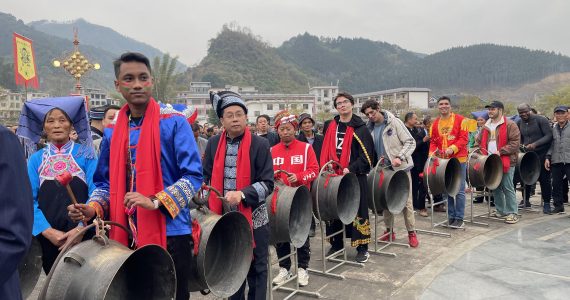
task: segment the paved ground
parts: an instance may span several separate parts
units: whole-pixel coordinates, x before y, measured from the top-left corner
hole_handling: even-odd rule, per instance
[[[305,289],[311,291],[318,291],[324,299],[480,299],[500,297],[510,299],[566,299],[570,291],[570,219],[565,215],[543,215],[542,210],[534,209],[534,211],[522,211],[521,222],[512,226],[497,220],[475,219],[489,223],[489,227],[466,224],[465,230],[456,230],[438,227],[437,231],[451,233],[451,238],[419,233],[420,246],[415,249],[393,245],[384,250],[396,253],[397,257],[372,255],[365,267],[342,266],[336,272],[345,276],[344,281],[311,274],[310,283]],[[311,240],[312,251],[311,268],[322,268],[321,252],[321,240],[317,231],[317,237]],[[397,215],[396,220],[397,242],[407,243],[403,218]],[[416,228],[428,230],[431,226],[430,219],[416,216]],[[475,204],[475,215],[487,212],[487,204]],[[217,299],[212,296],[204,296],[194,292],[191,299]],[[288,295],[282,292],[276,292],[273,299],[283,299]],[[355,254],[354,249],[348,249],[348,259],[353,261]],[[436,213],[436,219],[443,220],[445,213]],[[531,201],[536,204],[541,202],[536,195]],[[470,215],[469,203],[466,209],[466,220]],[[294,299],[309,299],[305,296],[295,296]],[[378,224],[379,231],[383,231],[383,224]],[[37,298],[36,292],[29,299]],[[370,250],[375,248],[371,243]]]

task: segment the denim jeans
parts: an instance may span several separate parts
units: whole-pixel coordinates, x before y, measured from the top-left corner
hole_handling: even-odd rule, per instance
[[[514,214],[518,213],[518,205],[517,201],[513,182],[513,178],[515,170],[515,166],[512,166],[507,173],[504,173],[500,184],[492,193],[495,201],[495,206],[498,213],[503,215]]]
[[[466,173],[466,163],[461,163],[461,170],[460,174],[461,176],[460,180],[461,180],[460,186],[458,194],[454,197],[447,195],[448,201],[448,219],[459,219],[464,220],[465,200],[465,191],[466,179],[465,181]]]

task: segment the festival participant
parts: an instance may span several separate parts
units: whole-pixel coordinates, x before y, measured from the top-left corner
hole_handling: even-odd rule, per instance
[[[557,122],[552,131],[553,137],[553,141],[546,156],[545,168],[552,171],[553,179],[552,185],[553,191],[554,208],[553,213],[564,213],[563,197],[564,190],[563,177],[570,178],[570,129],[568,125],[568,107],[564,106],[557,106],[554,110],[555,117]],[[568,194],[567,189],[565,194]]]
[[[477,122],[477,129],[474,131],[468,133],[469,139],[468,146],[469,152],[476,147],[476,139],[480,134],[482,129],[489,118],[488,110],[482,111],[477,111],[470,113]],[[474,199],[473,203],[482,203],[484,199],[484,196],[479,196]],[[478,191],[482,191],[485,189],[482,187],[477,187],[476,190]]]
[[[492,191],[496,209],[492,216],[500,218],[505,218],[505,223],[510,224],[516,224],[519,220],[518,215],[518,209],[514,187],[513,180],[514,173],[518,157],[520,142],[520,133],[518,128],[515,123],[504,116],[504,106],[502,102],[498,101],[494,101],[484,107],[488,109],[489,120],[487,120],[480,134],[477,138],[477,142],[480,146],[482,153],[487,154],[495,154],[500,155],[503,165],[503,176],[500,185]]]
[[[33,219],[34,215],[33,200],[29,179],[26,172],[26,163],[21,145],[17,137],[9,130],[0,125],[0,145],[2,145],[2,153],[0,157],[0,251],[0,299],[11,299],[18,300],[22,299],[18,270],[19,263],[25,256],[30,246],[32,235]]]
[[[450,99],[444,95],[437,100],[437,104],[440,115],[433,123],[430,130],[431,141],[430,142],[430,156],[438,156],[446,158],[457,158],[461,164],[460,181],[460,186],[459,191],[456,197],[447,196],[448,202],[448,225],[452,228],[464,228],[465,190],[466,164],[468,152],[467,147],[468,138],[467,125],[463,116],[453,113]]]
[[[523,145],[525,151],[532,151],[539,155],[541,166],[540,176],[538,180],[540,184],[541,191],[541,195],[543,202],[543,213],[548,214],[552,213],[550,204],[552,192],[551,179],[551,172],[545,169],[545,164],[546,154],[552,142],[553,135],[548,119],[542,116],[532,113],[530,105],[522,102],[517,108],[520,120],[516,122],[519,128],[521,136],[521,145]],[[532,185],[524,185],[524,198],[518,205],[522,207],[531,207],[530,200]]]
[[[368,245],[370,241],[370,224],[366,194],[367,188],[367,175],[373,167],[374,159],[374,144],[371,136],[362,119],[353,113],[354,100],[353,96],[345,92],[341,92],[334,97],[333,105],[340,114],[325,123],[323,131],[325,137],[320,157],[320,161],[323,165],[332,159],[337,162],[343,167],[334,169],[339,174],[354,173],[358,179],[360,191],[359,207],[357,215],[352,224],[347,227],[347,237],[351,237],[351,246],[357,248],[357,254],[355,260],[360,263],[365,263],[369,260]],[[330,237],[331,248],[327,256],[341,249],[344,242],[341,235]],[[341,220],[333,220],[327,228],[327,233],[331,234],[340,230],[342,226]]]
[[[322,135],[318,134],[315,128],[315,122],[309,113],[304,113],[299,116],[299,121],[300,131],[297,139],[302,142],[308,143],[312,146],[314,150],[318,160],[320,159],[320,155],[324,138]]]
[[[244,299],[246,282],[249,286],[248,299],[266,300],[267,291],[267,268],[269,249],[269,230],[267,209],[265,199],[273,190],[273,171],[269,143],[266,139],[256,135],[252,135],[250,131],[246,130],[247,114],[247,108],[241,96],[232,92],[223,91],[219,93],[211,93],[210,97],[213,107],[223,126],[223,131],[209,139],[206,149],[203,163],[204,181],[224,194],[225,199],[229,202],[232,210],[241,212],[248,220],[253,230],[254,247],[253,252],[253,258],[247,278],[239,290],[230,299]],[[223,214],[221,201],[211,193],[209,200],[209,206],[212,211],[219,214]]]
[[[270,146],[272,146],[276,145],[279,141],[278,135],[270,130],[270,119],[268,115],[261,115],[257,117],[256,122],[257,135],[258,135],[265,138],[269,141]]]
[[[46,135],[47,146],[33,154],[28,161],[28,174],[31,184],[34,201],[34,218],[33,235],[37,237],[42,249],[42,264],[45,274],[49,273],[59,253],[59,249],[66,241],[68,237],[80,230],[75,223],[69,218],[66,207],[72,203],[70,197],[65,188],[61,187],[56,178],[66,172],[71,173],[72,179],[69,184],[79,203],[86,203],[89,194],[95,189],[93,177],[97,164],[96,155],[92,146],[92,139],[84,103],[84,97],[67,97],[63,98],[50,98],[36,99],[25,103],[17,134],[26,139],[26,144],[32,148],[40,139],[42,133]],[[69,138],[73,126],[77,130],[80,143],[76,143]]]
[[[279,173],[275,176],[288,186],[297,186],[304,185],[310,190],[311,184],[316,178],[319,171],[319,167],[315,152],[310,144],[299,141],[295,139],[295,134],[298,128],[298,122],[295,115],[291,115],[286,111],[281,111],[275,117],[275,126],[281,142],[271,148],[271,153],[273,161],[273,167],[274,171],[282,170],[291,174]],[[310,242],[308,237],[305,243],[302,247],[297,249],[298,257],[298,279],[300,287],[308,285],[309,276],[307,272],[310,258]],[[279,285],[283,283],[291,277],[291,260],[288,258],[279,262],[280,269],[278,274],[273,280],[273,284]],[[290,254],[290,243],[280,243],[275,246],[279,259]]]
[[[413,165],[414,165],[410,172],[412,183],[412,198],[413,208],[419,211],[419,215],[423,217],[428,217],[428,213],[426,207],[425,207],[427,192],[423,183],[423,178],[419,175],[423,172],[423,168],[427,160],[429,149],[429,137],[425,130],[417,124],[423,124],[418,121],[417,115],[413,112],[408,112],[405,116],[404,123],[407,128],[414,139],[416,144],[414,151],[412,154]]]
[[[361,112],[370,119],[366,126],[372,135],[376,155],[379,160],[383,160],[386,165],[390,165],[393,170],[405,170],[411,182],[409,171],[415,166],[411,156],[416,147],[416,143],[405,124],[388,111],[381,109],[379,103],[374,100],[369,100],[361,107]],[[403,212],[405,224],[408,234],[409,245],[412,247],[418,247],[419,243],[415,229],[415,219],[412,201],[412,197],[408,197]],[[390,241],[390,231],[393,239],[397,238],[392,227],[394,223],[394,216],[389,210],[383,210],[384,222],[386,226],[386,230],[380,238],[381,241]],[[416,124],[415,119],[412,124]]]
[[[143,54],[127,52],[114,62],[116,79],[115,86],[128,103],[118,112],[117,120],[113,127],[105,129],[97,171],[94,178],[96,189],[91,195],[87,205],[67,206],[71,216],[76,220],[91,219],[97,214],[108,220],[130,227],[134,238],[130,241],[127,233],[113,226],[110,231],[110,238],[123,244],[138,247],[150,244],[157,244],[166,249],[171,255],[175,266],[177,282],[176,300],[189,299],[190,295],[188,283],[191,267],[191,256],[193,245],[188,204],[202,183],[201,164],[197,146],[192,135],[192,131],[184,115],[171,107],[158,104],[152,97],[153,78],[149,61]]]

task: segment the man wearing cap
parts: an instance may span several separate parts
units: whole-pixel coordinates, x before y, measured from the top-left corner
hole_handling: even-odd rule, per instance
[[[545,164],[546,154],[552,142],[553,132],[548,120],[543,116],[532,113],[530,105],[522,102],[517,108],[520,118],[517,122],[521,135],[521,145],[523,145],[525,151],[534,151],[539,157],[542,165],[539,179],[543,203],[543,212],[548,215],[551,211],[550,205],[552,188],[551,183],[551,175],[549,171],[544,168]],[[519,204],[519,206],[530,207],[531,185],[525,185],[524,198]]]
[[[94,107],[90,109],[89,113],[90,125],[91,133],[93,141],[98,140],[100,140],[103,136],[103,132],[104,126],[102,125],[102,121],[104,118],[104,112],[106,107],[105,106],[102,106],[98,107]]]
[[[298,122],[296,116],[290,114],[286,111],[281,111],[275,117],[275,126],[281,142],[271,148],[271,153],[273,160],[273,166],[275,173],[280,170],[288,172],[286,173],[282,172],[275,175],[276,179],[281,181],[286,185],[295,187],[304,185],[310,190],[311,184],[316,178],[319,172],[319,167],[315,153],[312,147],[307,143],[302,142],[295,139],[295,133],[298,128]],[[308,237],[303,246],[297,249],[298,257],[298,279],[300,287],[308,285],[309,276],[307,272],[310,258],[310,242]],[[291,266],[291,261],[289,257],[279,262],[280,269],[278,274],[273,280],[273,284],[280,285],[290,278],[291,274],[290,270]],[[275,245],[277,254],[280,259],[290,254],[290,243],[279,243]],[[274,198],[278,191],[277,188],[274,194]],[[273,209],[275,203],[271,203]]]
[[[465,182],[466,170],[468,134],[467,128],[468,124],[463,116],[453,113],[450,98],[446,96],[442,96],[437,100],[437,104],[440,115],[432,124],[430,130],[431,139],[429,152],[431,157],[435,155],[445,158],[457,158],[461,164],[460,181],[460,186],[458,194],[455,197],[447,196],[448,202],[448,223],[451,228],[463,228],[464,224],[463,220],[465,207]]]
[[[299,116],[300,131],[297,137],[298,140],[303,142],[308,143],[312,146],[315,152],[318,161],[320,159],[320,155],[323,143],[324,137],[316,132],[315,128],[315,121],[309,113],[304,113]]]
[[[552,130],[553,141],[547,153],[544,167],[552,172],[552,192],[554,204],[554,208],[553,213],[564,213],[563,198],[563,176],[570,178],[570,129],[568,125],[568,107],[564,106],[557,106],[554,111],[556,122],[556,124]]]
[[[494,101],[484,107],[488,109],[489,118],[482,129],[481,133],[477,138],[478,143],[483,154],[496,154],[500,156],[503,164],[503,176],[500,184],[493,192],[496,210],[491,216],[501,218],[505,218],[505,223],[510,224],[514,224],[518,222],[518,209],[513,181],[514,171],[517,163],[520,141],[520,133],[518,128],[515,123],[504,116],[504,106],[502,102],[498,101]]]
[[[273,179],[274,175],[268,139],[253,134],[246,129],[247,119],[247,107],[239,94],[227,91],[216,93],[211,93],[210,97],[213,107],[223,126],[223,131],[209,139],[205,152],[205,157],[203,164],[204,181],[224,194],[225,199],[229,202],[231,210],[241,212],[248,220],[253,230],[254,247],[253,252],[253,258],[246,280],[249,287],[248,299],[265,300],[267,291],[267,272],[269,237],[268,215],[265,198],[272,193],[274,185]],[[209,208],[214,212],[220,214],[224,213],[220,200],[212,192],[208,200]],[[240,288],[230,299],[244,299],[246,282]]]

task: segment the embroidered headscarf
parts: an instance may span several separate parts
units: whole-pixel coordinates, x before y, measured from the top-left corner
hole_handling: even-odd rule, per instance
[[[288,123],[292,124],[295,130],[299,129],[298,128],[299,123],[297,118],[295,115],[291,114],[286,110],[285,110],[278,112],[275,116],[275,128],[278,129],[280,125]]]
[[[37,146],[43,134],[43,123],[46,113],[55,108],[61,109],[71,118],[72,124],[78,135],[78,142],[80,146],[77,156],[84,157],[90,159],[96,158],[96,156],[93,145],[87,111],[84,97],[80,96],[69,96],[67,97],[45,98],[33,99],[25,102],[22,110],[20,116],[18,128],[16,134],[24,140],[26,150],[29,154],[37,151]]]

